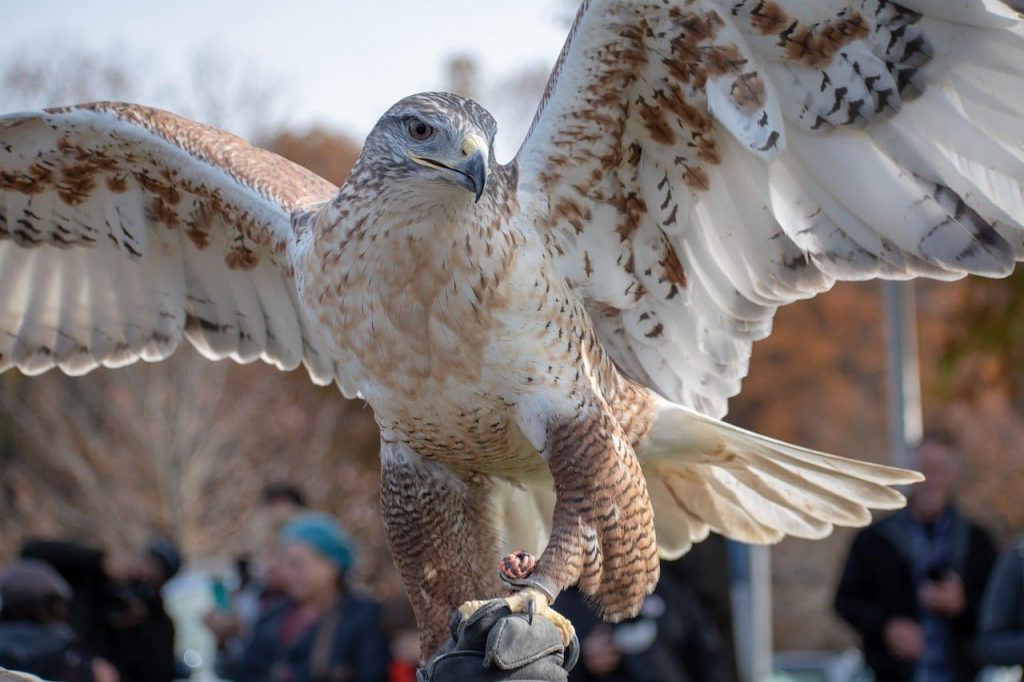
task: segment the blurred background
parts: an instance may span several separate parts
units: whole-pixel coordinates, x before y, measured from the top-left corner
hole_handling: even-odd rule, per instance
[[[240,134],[341,184],[375,118],[397,99],[416,90],[446,89],[479,99],[499,120],[499,159],[511,157],[528,124],[574,12],[571,0],[535,0],[507,4],[468,2],[180,2],[171,6],[105,1],[85,3],[45,1],[8,4],[0,28],[0,112],[108,98],[154,104]],[[286,374],[260,364],[245,366],[204,361],[186,345],[169,361],[71,378],[54,373],[31,379],[12,372],[0,376],[0,565],[16,556],[25,539],[43,536],[68,538],[98,546],[137,546],[156,536],[174,538],[190,561],[215,565],[247,550],[251,509],[267,482],[291,482],[304,488],[312,507],[334,513],[362,547],[356,576],[386,600],[400,590],[378,516],[378,437],[370,410],[362,402],[346,401],[336,389],[313,387],[302,370]],[[966,464],[957,496],[962,509],[1004,544],[1024,526],[1024,452],[1024,271],[1004,280],[916,284],[924,425],[941,424],[955,433]],[[830,293],[780,310],[770,339],[757,343],[743,393],[731,402],[729,421],[768,435],[824,451],[879,462],[888,462],[885,332],[879,283],[841,284]],[[857,642],[830,607],[852,532],[842,528],[824,542],[786,541],[771,551],[775,651],[811,650],[842,651]]]

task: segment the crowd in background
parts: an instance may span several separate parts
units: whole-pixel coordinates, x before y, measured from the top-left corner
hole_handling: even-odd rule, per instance
[[[254,548],[257,572],[231,597],[215,589],[216,603],[203,620],[215,637],[218,645],[217,674],[224,679],[242,682],[325,680],[350,680],[354,682],[383,682],[388,679],[391,657],[383,621],[383,610],[378,601],[349,582],[349,574],[358,556],[355,546],[334,518],[307,510],[301,492],[289,487],[269,487],[264,493],[258,518],[265,527]]]
[[[335,518],[308,509],[302,492],[292,486],[271,486],[265,489],[254,515],[251,550],[236,562],[234,586],[217,574],[210,580],[213,605],[201,619],[216,643],[216,676],[238,682],[291,682],[344,680],[350,682],[414,682],[419,664],[419,638],[411,608],[404,596],[384,605],[348,578],[357,558],[357,549]],[[164,539],[132,551],[104,551],[67,542],[49,540],[26,543],[21,559],[0,573],[0,666],[58,680],[109,682],[168,682],[188,676],[189,670],[174,656],[174,625],[165,610],[160,588],[179,571],[182,561],[175,547]],[[612,626],[600,622],[571,589],[555,604],[576,622],[583,653],[569,680],[680,680],[733,680],[734,670],[727,609],[711,614],[706,605],[728,602],[728,579],[722,572],[700,567],[700,562],[720,562],[725,549],[719,538],[683,561],[664,565],[664,578],[637,618]],[[715,576],[710,586],[701,584],[700,575]]]
[[[973,680],[984,665],[1010,666],[1024,664],[1024,536],[1000,558],[988,533],[961,513],[954,500],[960,463],[953,440],[940,434],[929,436],[917,451],[915,465],[927,478],[912,490],[908,506],[861,531],[852,545],[836,594],[835,609],[861,636],[865,658],[879,682],[957,682]],[[232,586],[216,575],[211,582],[213,606],[202,618],[217,647],[216,672],[221,679],[245,682],[349,681],[354,682],[414,682],[419,661],[418,633],[405,597],[384,605],[349,579],[359,551],[335,518],[308,509],[301,491],[291,486],[270,486],[259,501],[251,550],[237,565],[238,583]],[[21,559],[0,571],[0,667],[31,672],[49,680],[112,682],[169,682],[189,675],[174,655],[174,624],[166,612],[160,590],[180,569],[183,561],[173,543],[160,538],[141,548],[105,551],[65,541],[32,541],[23,546]],[[613,626],[599,621],[573,589],[562,594],[554,607],[574,622],[580,642],[580,660],[568,677],[572,682],[678,682],[737,679],[729,613],[728,579],[722,569],[725,545],[715,536],[681,561],[662,564],[662,579],[637,618]]]
[[[24,545],[22,559],[0,573],[0,666],[30,672],[49,680],[71,680],[77,682],[159,682],[177,677],[174,649],[174,625],[164,608],[160,589],[180,570],[181,560],[176,548],[167,540],[158,540],[143,548],[107,552],[75,543],[58,541],[35,541]]]
[[[1021,540],[1001,560],[991,580],[998,550],[987,531],[964,516],[955,502],[955,490],[961,479],[961,461],[953,436],[940,430],[927,435],[915,454],[914,468],[924,473],[925,481],[913,487],[907,507],[861,531],[853,543],[836,593],[835,610],[860,634],[864,656],[879,682],[968,682],[975,679],[982,667],[1024,664],[1024,574],[1021,570]]]

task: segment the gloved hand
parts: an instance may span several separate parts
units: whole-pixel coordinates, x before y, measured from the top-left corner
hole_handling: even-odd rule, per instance
[[[498,682],[509,680],[536,682],[564,682],[579,656],[579,644],[575,636],[568,647],[564,646],[560,632],[550,621],[541,616],[532,617],[526,614],[512,614],[504,600],[496,599],[489,602],[467,618],[462,619],[456,611],[452,624],[452,639],[417,672],[418,682],[446,682],[453,679],[462,682]]]

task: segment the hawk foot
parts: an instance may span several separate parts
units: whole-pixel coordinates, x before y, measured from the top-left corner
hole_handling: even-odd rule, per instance
[[[505,556],[500,565],[499,570],[499,576],[502,581],[514,587],[523,587],[515,582],[528,578],[536,568],[537,561],[535,556],[524,550],[519,550]]]
[[[534,587],[526,587],[502,599],[508,604],[511,613],[527,614],[531,618],[535,616],[540,616],[546,618],[560,631],[565,648],[569,646],[575,636],[575,630],[570,621],[550,607],[550,596],[545,590]],[[492,600],[472,600],[464,603],[458,609],[461,616],[467,618]]]

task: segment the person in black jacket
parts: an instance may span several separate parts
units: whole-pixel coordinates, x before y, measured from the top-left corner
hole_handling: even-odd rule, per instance
[[[915,465],[927,478],[913,489],[907,508],[862,530],[853,543],[835,598],[835,610],[861,634],[866,661],[880,682],[899,681],[955,682],[973,680],[978,668],[971,654],[980,602],[996,556],[994,544],[985,531],[962,516],[952,501],[958,461],[953,441],[945,435],[929,435],[916,452]]]
[[[325,514],[306,513],[299,515],[285,525],[280,534],[288,599],[260,615],[253,627],[241,655],[221,672],[226,678],[239,682],[385,682],[389,663],[387,641],[382,628],[382,606],[372,598],[354,591],[346,582],[346,576],[354,561],[355,549],[336,521]]]
[[[74,594],[70,606],[70,623],[87,652],[110,661],[117,668],[121,682],[170,682],[175,678],[174,625],[164,608],[159,589],[179,570],[181,561],[176,549],[167,541],[159,540],[145,549],[107,552],[74,543],[55,541],[32,541],[23,546],[22,557],[48,562],[70,585]]]

